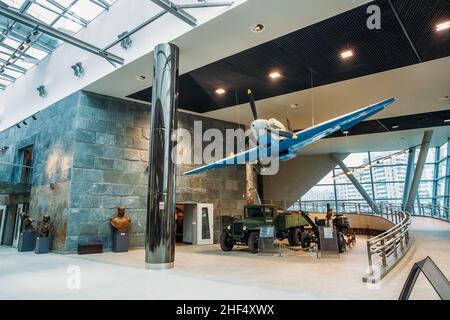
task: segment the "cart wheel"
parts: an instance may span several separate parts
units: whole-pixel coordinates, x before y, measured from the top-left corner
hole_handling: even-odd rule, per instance
[[[312,239],[311,238],[308,234],[304,233],[303,233],[301,237],[301,245],[303,249],[308,248],[312,247],[311,246]]]
[[[345,253],[346,251],[346,242],[343,234],[342,233],[338,233],[338,241],[339,253]]]

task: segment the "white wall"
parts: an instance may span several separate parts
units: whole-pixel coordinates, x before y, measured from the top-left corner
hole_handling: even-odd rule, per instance
[[[102,58],[89,53],[70,45],[62,45],[49,56],[7,88],[4,92],[0,92],[0,131],[7,128],[71,94],[85,87],[115,70],[114,66]],[[135,0],[131,1],[119,0],[110,10],[102,14],[76,35],[76,37],[100,48],[104,47],[116,40],[118,35],[125,31],[131,30],[162,10],[160,7],[148,0]],[[192,27],[170,14],[168,13],[133,36],[133,47],[128,50],[121,49],[120,43],[109,51],[125,59],[126,63],[131,62],[153,50],[156,44],[170,41],[191,30]],[[197,18],[200,25],[230,9],[232,7],[213,7],[209,8],[186,10]],[[70,66],[81,61],[86,69],[86,76],[76,79]],[[46,85],[48,89],[48,97],[40,98],[36,89],[41,85]],[[241,4],[247,0],[236,0],[234,6]],[[183,0],[176,3],[193,3],[189,0]],[[126,81],[130,79],[122,79]]]

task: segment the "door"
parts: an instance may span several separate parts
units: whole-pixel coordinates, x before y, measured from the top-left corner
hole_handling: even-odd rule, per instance
[[[1,242],[2,245],[11,246],[12,246],[13,242],[14,229],[15,225],[17,206],[18,205],[9,205],[11,206],[7,206],[7,209],[5,215],[7,216],[2,220],[4,220],[3,231]]]
[[[21,150],[22,156],[22,166],[23,164],[21,175],[21,180],[20,182],[24,184],[30,184],[31,182],[32,167],[33,155],[33,147],[31,146]]]
[[[197,204],[197,245],[210,245],[214,244],[213,223],[213,211],[214,207],[213,204]]]
[[[197,213],[196,208],[197,210],[197,205],[195,204],[185,204],[184,207],[184,211],[183,234],[183,243],[191,244],[195,244],[196,243],[197,233],[197,221],[196,217]]]
[[[17,248],[18,244],[20,231],[21,223],[20,214],[24,212],[24,204],[19,204],[17,207],[15,219],[14,230],[14,234],[13,238],[12,247]]]
[[[5,206],[0,206],[0,246],[3,242],[3,238],[4,230],[6,225],[7,207]]]

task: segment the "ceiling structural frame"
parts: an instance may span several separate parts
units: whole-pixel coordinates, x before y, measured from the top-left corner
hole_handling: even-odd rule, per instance
[[[197,25],[197,19],[183,10],[186,9],[193,9],[204,8],[230,6],[234,4],[234,1],[214,2],[200,1],[197,3],[181,5],[177,5],[169,1],[161,0],[150,0],[164,9],[147,20],[130,31],[125,32],[115,41],[110,44],[103,49],[108,50],[116,45],[125,39],[131,36],[168,13],[172,14],[194,27]]]
[[[104,58],[111,63],[124,64],[124,59],[88,43],[74,37],[66,33],[56,29],[30,16],[25,15],[21,10],[17,10],[4,6],[0,6],[0,15],[23,25],[33,29],[33,32],[40,32],[51,37],[59,40]]]
[[[209,2],[202,0],[197,3],[189,4],[179,5],[167,0],[150,0],[154,3],[161,7],[163,10],[130,31],[125,33],[109,45],[102,49],[74,37],[53,27],[59,19],[64,18],[78,24],[82,27],[86,27],[90,22],[75,13],[70,9],[79,1],[75,0],[66,8],[54,0],[47,0],[51,4],[63,12],[58,12],[43,3],[40,3],[33,0],[26,0],[19,9],[12,8],[0,1],[0,15],[13,21],[8,26],[4,27],[0,26],[0,53],[9,54],[9,58],[6,60],[0,58],[0,80],[12,82],[15,82],[17,78],[13,76],[5,74],[5,69],[22,74],[26,74],[26,69],[15,64],[16,60],[23,59],[33,60],[37,64],[39,60],[28,54],[27,49],[34,47],[50,55],[56,47],[47,46],[37,41],[42,33],[50,37],[67,43],[101,57],[105,59],[115,66],[116,63],[122,65],[125,63],[124,59],[107,51],[123,40],[129,37],[163,16],[168,12],[193,27],[197,26],[197,19],[185,11],[185,9],[191,9],[228,6],[234,5],[234,1],[213,2]],[[32,33],[19,37],[15,35],[16,40],[22,44],[17,48],[14,48],[2,42],[13,29],[15,22],[32,29]],[[51,24],[47,24],[29,15],[27,11],[32,4],[37,5],[57,15]],[[105,10],[109,10],[111,4],[103,0],[91,0],[89,1],[101,7]],[[0,83],[0,90],[6,90],[6,85]],[[5,52],[1,50],[3,48],[12,53]]]

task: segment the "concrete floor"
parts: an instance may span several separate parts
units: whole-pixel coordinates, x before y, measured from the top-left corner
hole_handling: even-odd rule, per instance
[[[359,237],[357,246],[339,258],[316,259],[315,253],[303,253],[281,257],[253,255],[242,249],[227,253],[221,252],[218,246],[195,247],[191,246],[181,246],[177,248],[176,269],[168,271],[148,271],[143,268],[144,250],[136,250],[123,254],[106,253],[99,255],[79,256],[75,255],[65,256],[52,254],[38,256],[31,253],[20,254],[10,248],[0,247],[0,299],[172,299],[176,300],[195,299],[212,300],[241,299],[257,300],[272,299],[276,300],[299,299],[397,299],[414,262],[430,256],[442,270],[445,275],[450,279],[450,223],[415,217],[413,225],[414,244],[408,254],[390,274],[377,287],[367,286],[361,280],[367,269],[366,237]],[[418,299],[436,299],[437,296],[422,275],[411,298]],[[71,278],[67,271],[72,265],[80,270],[81,288],[74,290],[68,288],[67,283]]]

